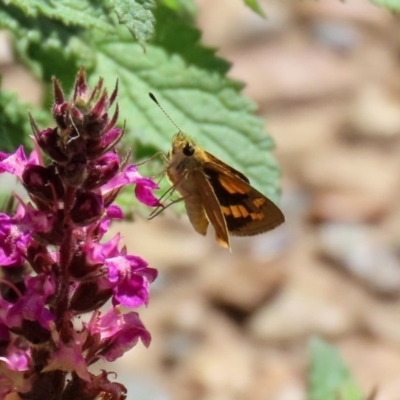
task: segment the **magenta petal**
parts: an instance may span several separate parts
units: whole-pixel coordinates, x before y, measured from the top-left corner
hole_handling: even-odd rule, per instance
[[[102,354],[107,361],[113,361],[121,356],[135,345],[138,341],[140,339],[146,347],[149,346],[151,339],[150,333],[146,330],[137,313],[133,312],[122,314],[119,310],[119,308],[112,308],[102,315],[98,314],[92,318],[88,325],[85,324],[92,335],[100,334],[100,341],[106,344],[107,351]]]
[[[22,145],[15,151],[15,153],[11,154],[0,162],[0,167],[2,171],[5,171],[17,176],[17,177],[21,178],[24,169],[27,162],[26,156]]]
[[[124,219],[124,215],[122,209],[119,207],[115,205],[112,205],[108,207],[106,211],[107,217],[111,219]]]
[[[103,283],[106,288],[112,288],[113,294],[113,305],[122,304],[128,307],[137,307],[148,303],[149,293],[149,284],[157,277],[157,270],[147,267],[147,263],[141,258],[133,255],[121,255],[116,257],[108,258],[105,263],[108,269],[108,282]]]
[[[3,152],[0,151],[0,173],[6,172],[7,171],[5,167],[2,165],[2,161],[4,160],[10,156],[10,154]]]
[[[127,307],[135,308],[140,306],[144,304],[147,305],[148,303],[148,295],[149,285],[147,281],[140,276],[136,276],[128,280],[124,280],[115,290],[115,294],[113,298],[113,304],[121,304]]]
[[[50,322],[53,322],[55,319],[54,315],[45,307],[45,298],[40,294],[32,294],[31,296],[27,295],[19,299],[9,310],[7,316],[7,324],[13,327],[17,327],[22,325],[22,321],[25,320],[37,321],[42,327],[46,329],[50,329]]]
[[[52,229],[55,217],[51,214],[49,215],[41,211],[34,208],[31,203],[27,203],[25,210],[25,215],[21,220],[21,224],[28,230],[32,230],[38,232],[48,232]]]
[[[116,338],[115,337],[112,344],[109,348],[108,351],[105,355],[106,360],[111,362],[122,356],[126,352],[136,345],[140,338],[143,343],[147,348],[149,345],[151,340],[151,336],[149,332],[144,327],[136,313],[130,313],[124,316],[124,324],[121,329]]]
[[[16,218],[12,218],[4,214],[0,214],[0,266],[11,266],[20,265],[25,261],[24,253],[30,240],[31,236],[28,232],[22,232],[15,226],[19,223]]]
[[[43,368],[42,372],[47,372],[56,370],[60,370],[68,372],[74,372],[82,379],[89,382],[90,380],[90,376],[86,360],[82,354],[82,349],[80,345],[75,343],[65,344],[61,342],[59,344],[60,347],[53,353],[52,358],[48,361],[47,366]]]
[[[22,350],[15,347],[14,348],[10,347],[8,350],[9,355],[6,357],[0,357],[0,360],[5,362],[8,366],[9,369],[13,371],[26,371],[29,367],[30,358],[26,352]]]
[[[152,191],[158,189],[158,185],[154,181],[149,178],[142,177],[139,173],[135,165],[128,165],[122,172],[117,175],[106,184],[102,186],[102,193],[105,194],[111,191],[130,184],[136,184],[135,193],[138,200],[145,204],[149,206],[158,206],[162,204],[159,201],[152,193]]]
[[[138,200],[142,203],[148,206],[152,207],[161,206],[161,204],[158,198],[152,193],[152,189],[142,184],[137,184],[135,188],[135,194]]]

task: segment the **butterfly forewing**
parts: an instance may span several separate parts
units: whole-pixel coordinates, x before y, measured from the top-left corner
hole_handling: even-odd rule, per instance
[[[212,164],[216,164],[218,166],[222,167],[224,170],[229,172],[239,177],[243,180],[248,183],[250,183],[249,180],[244,174],[225,163],[220,160],[211,154],[207,152],[204,153],[206,154],[208,159],[208,163]]]
[[[225,219],[228,230],[231,235],[240,236],[250,236],[265,232],[272,229],[284,222],[284,216],[278,207],[269,199],[259,192],[239,176],[228,173],[218,165],[214,163],[206,163],[204,166],[204,171],[211,185],[218,200]]]

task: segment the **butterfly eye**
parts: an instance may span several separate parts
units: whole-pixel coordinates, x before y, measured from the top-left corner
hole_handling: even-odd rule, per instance
[[[186,143],[186,144],[183,149],[183,154],[188,157],[192,156],[195,152],[195,148],[189,143]]]

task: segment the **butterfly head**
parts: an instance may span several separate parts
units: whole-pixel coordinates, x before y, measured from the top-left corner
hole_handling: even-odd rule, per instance
[[[197,146],[193,140],[189,137],[181,132],[178,132],[174,137],[172,141],[172,148],[170,152],[170,156],[182,158],[190,157],[194,156],[197,150]]]

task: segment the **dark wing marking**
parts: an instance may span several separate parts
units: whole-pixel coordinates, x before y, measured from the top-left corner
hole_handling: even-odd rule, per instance
[[[284,216],[280,209],[270,200],[251,186],[248,182],[241,179],[240,176],[231,174],[217,164],[208,162],[204,166],[204,171],[217,198],[223,212],[228,230],[231,235],[242,236],[249,236],[258,234],[270,230],[284,222]]]

